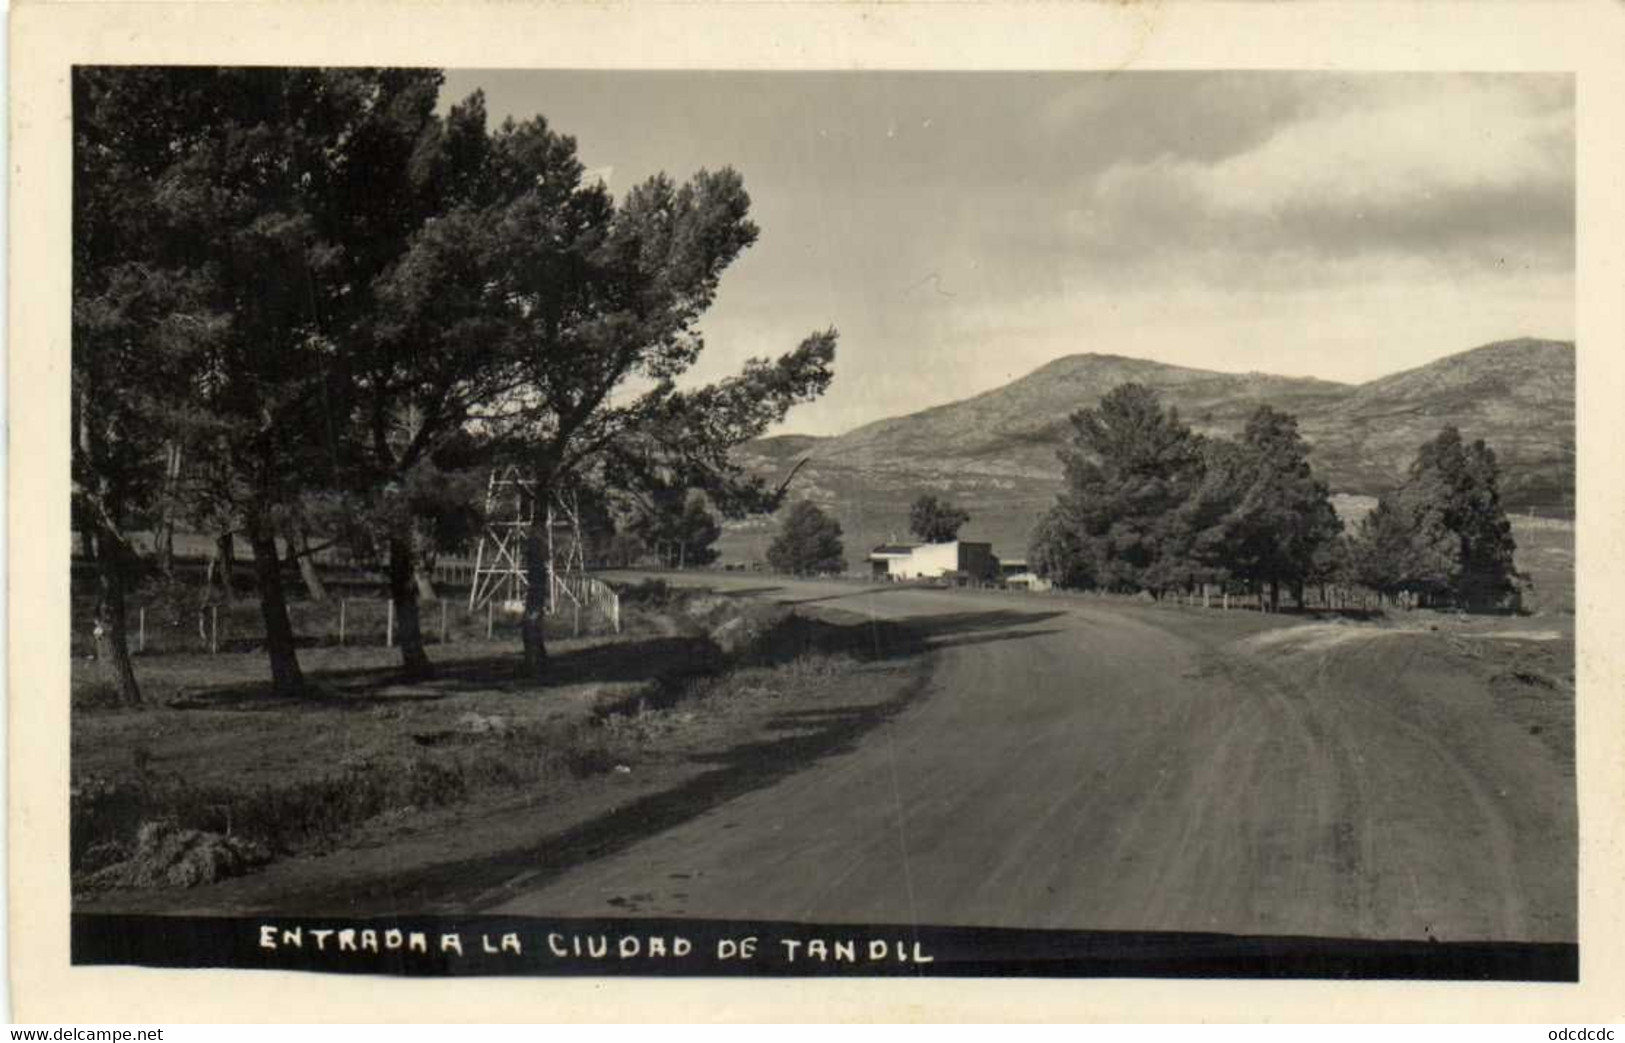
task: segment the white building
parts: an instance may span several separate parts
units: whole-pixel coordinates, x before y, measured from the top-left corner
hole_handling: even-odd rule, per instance
[[[969,580],[984,582],[996,579],[999,574],[998,560],[992,553],[990,543],[969,541],[954,541],[945,543],[913,545],[885,544],[875,547],[869,556],[873,576],[898,580],[932,579]]]

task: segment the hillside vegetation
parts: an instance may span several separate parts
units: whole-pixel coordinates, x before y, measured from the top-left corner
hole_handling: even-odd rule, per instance
[[[794,493],[833,510],[847,535],[849,556],[858,561],[860,549],[906,532],[908,505],[923,492],[939,493],[964,506],[973,516],[964,537],[991,541],[1003,557],[1023,556],[1032,526],[1060,487],[1060,468],[1055,455],[1067,434],[1067,417],[1125,381],[1137,381],[1155,389],[1200,434],[1235,436],[1258,405],[1269,405],[1297,416],[1316,470],[1338,495],[1373,497],[1397,483],[1418,447],[1449,423],[1493,446],[1502,467],[1502,496],[1508,510],[1553,515],[1572,511],[1574,480],[1574,343],[1520,338],[1491,344],[1360,385],[1260,374],[1226,374],[1110,355],[1084,354],[1059,359],[999,389],[914,414],[875,422],[834,438],[789,435],[757,440],[737,449],[738,459],[754,472],[781,481],[798,459],[811,458],[795,479]],[[732,526],[721,544],[724,559],[759,559],[773,523],[758,520]]]

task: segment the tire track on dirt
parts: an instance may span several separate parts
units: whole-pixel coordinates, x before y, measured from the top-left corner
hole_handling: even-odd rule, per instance
[[[1320,896],[1304,911],[1313,919],[1308,929],[1368,935],[1375,929],[1374,910],[1381,884],[1374,855],[1366,773],[1340,722],[1329,720],[1315,697],[1240,646],[1215,642],[1205,646],[1199,672],[1219,679],[1269,714],[1296,753],[1287,765],[1271,763],[1272,743],[1265,742],[1249,767],[1250,791],[1264,794],[1279,785],[1282,776],[1302,772],[1297,801],[1289,801],[1286,837],[1259,854],[1261,877],[1273,880],[1283,860],[1288,876],[1270,885],[1297,896]],[[1283,741],[1275,729],[1264,723],[1255,734]]]
[[[1427,757],[1448,771],[1460,792],[1465,795],[1482,833],[1488,844],[1495,885],[1492,889],[1499,905],[1499,917],[1493,928],[1494,936],[1511,939],[1526,938],[1529,925],[1517,868],[1517,842],[1513,825],[1477,774],[1466,765],[1455,751],[1424,729],[1375,697],[1358,698],[1361,709],[1380,718],[1384,725],[1424,751]],[[1351,648],[1332,648],[1325,652],[1315,674],[1329,689],[1332,664],[1340,660],[1355,670],[1369,670],[1368,665],[1344,658],[1356,654]],[[1401,688],[1423,648],[1419,643],[1389,671],[1389,689]],[[1336,699],[1328,702],[1346,716],[1351,708]],[[1456,810],[1468,810],[1457,803]]]

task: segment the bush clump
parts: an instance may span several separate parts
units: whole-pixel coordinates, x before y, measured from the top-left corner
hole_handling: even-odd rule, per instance
[[[269,861],[270,853],[263,845],[247,839],[180,827],[171,822],[147,822],[140,825],[133,850],[90,873],[83,883],[87,889],[118,887],[165,887],[188,888],[243,874]],[[124,853],[117,845],[99,845],[93,852],[106,857]]]

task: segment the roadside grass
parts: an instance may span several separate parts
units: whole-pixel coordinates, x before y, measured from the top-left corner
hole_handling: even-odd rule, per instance
[[[1573,614],[1575,610],[1576,559],[1575,548],[1575,531],[1573,523],[1515,517],[1511,520],[1516,543],[1515,566],[1531,581],[1524,598],[1525,608],[1533,614]]]
[[[436,649],[437,679],[408,685],[395,679],[398,651],[380,648],[315,648],[301,654],[316,695],[291,704],[268,694],[263,657],[253,652],[147,657],[138,663],[149,701],[137,710],[96,706],[96,667],[81,659],[74,663],[71,866],[77,892],[107,883],[107,868],[131,864],[143,823],[213,834],[263,847],[273,858],[337,848],[365,822],[407,822],[424,813],[524,791],[542,801],[567,799],[604,775],[632,771],[682,733],[704,733],[732,715],[783,700],[817,700],[862,664],[833,637],[844,629],[798,619],[777,606],[730,598],[690,615],[691,594],[662,588],[640,589],[627,601],[639,633],[554,640],[554,669],[543,683],[517,676],[513,645],[473,642]],[[706,630],[741,620],[752,640],[724,654]]]
[[[384,815],[399,817],[463,802],[483,793],[526,786],[561,784],[607,773],[624,761],[637,759],[635,745],[623,734],[568,720],[479,734],[464,728],[433,735],[434,750],[413,750],[409,744],[377,744],[365,754],[352,757],[311,777],[257,782],[197,781],[180,772],[156,770],[149,746],[132,747],[130,770],[113,776],[89,774],[73,786],[72,863],[76,877],[99,870],[130,854],[135,833],[142,823],[155,822],[250,840],[279,855],[334,846],[357,824]]]

